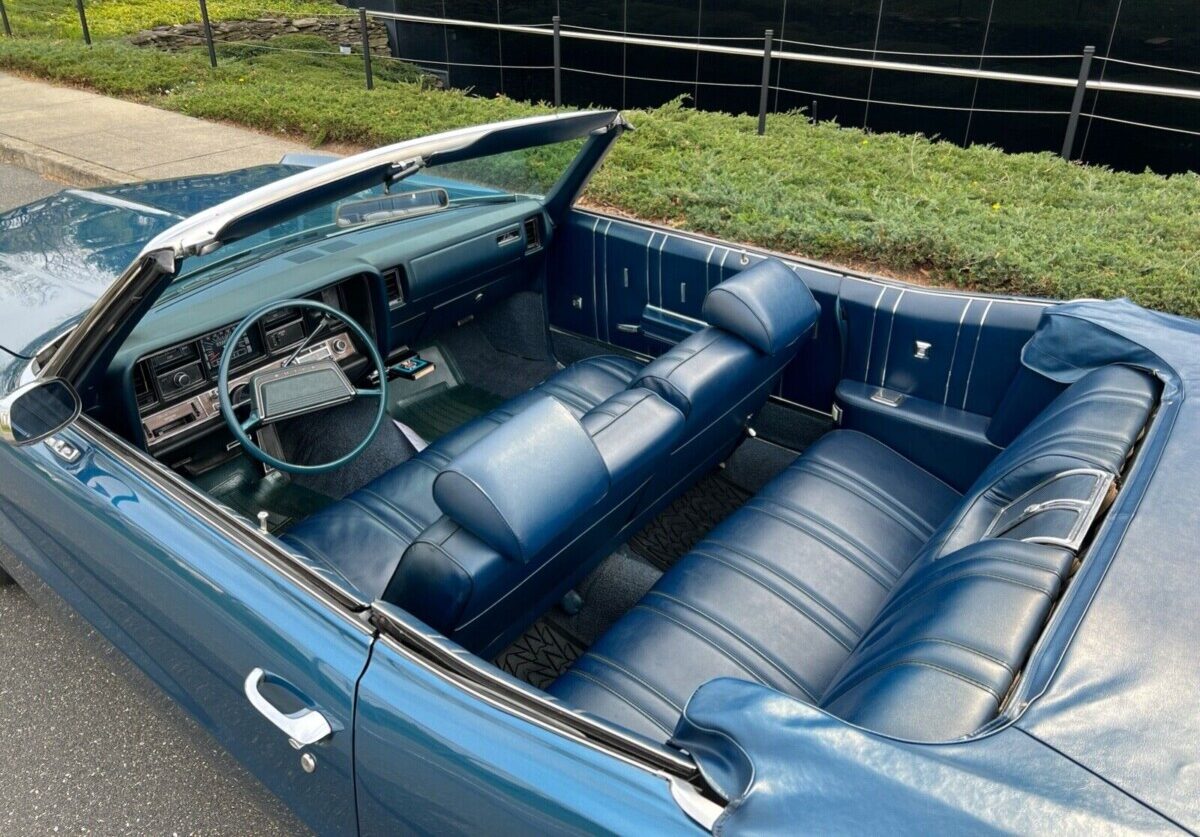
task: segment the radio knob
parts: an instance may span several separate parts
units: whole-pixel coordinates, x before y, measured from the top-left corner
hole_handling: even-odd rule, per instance
[[[348,346],[347,341],[341,338],[336,338],[334,341],[332,346],[335,354],[342,354],[347,350]]]
[[[180,370],[173,375],[172,381],[175,386],[179,388],[184,388],[193,382],[192,381],[191,377],[186,370]]]

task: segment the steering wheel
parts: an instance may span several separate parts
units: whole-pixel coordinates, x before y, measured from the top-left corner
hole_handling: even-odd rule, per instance
[[[239,323],[225,342],[219,364],[217,387],[220,411],[231,432],[251,456],[279,470],[294,474],[326,473],[347,464],[363,452],[378,433],[386,411],[386,371],[384,362],[374,341],[356,321],[338,309],[314,300],[288,299],[267,304],[254,311]],[[333,461],[317,464],[299,464],[286,461],[265,451],[249,435],[259,428],[279,421],[341,405],[360,397],[377,398],[378,407],[369,431],[351,451]],[[236,417],[229,391],[229,372],[235,349],[252,325],[268,313],[284,308],[313,310],[323,313],[323,319],[285,361],[283,366],[262,370],[251,377],[249,383],[251,413],[244,421]],[[375,388],[357,388],[350,382],[335,358],[327,357],[296,362],[298,356],[327,328],[330,318],[344,324],[364,349],[378,374],[379,386]]]

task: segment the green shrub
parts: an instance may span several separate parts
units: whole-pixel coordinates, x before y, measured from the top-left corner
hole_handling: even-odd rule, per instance
[[[1067,163],[1049,154],[1008,154],[983,146],[965,148],[912,135],[872,134],[827,123],[813,124],[801,114],[770,115],[766,137],[758,137],[753,117],[698,112],[676,101],[653,110],[627,113],[637,130],[621,140],[585,194],[586,202],[637,217],[789,253],[885,272],[915,281],[969,289],[1065,298],[1129,296],[1145,306],[1200,317],[1200,176],[1120,173]],[[0,67],[76,84],[204,118],[223,120],[319,142],[376,145],[462,126],[550,111],[546,106],[424,88],[380,72],[375,92],[363,89],[361,56],[313,55],[225,47],[219,69],[209,70],[203,50],[166,53],[105,41],[88,50],[78,43],[35,39],[0,39]]]

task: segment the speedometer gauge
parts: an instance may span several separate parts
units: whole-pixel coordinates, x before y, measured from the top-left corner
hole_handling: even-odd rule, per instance
[[[228,339],[236,327],[232,325],[202,337],[199,341],[202,355],[208,368],[214,370],[219,366],[222,353]],[[253,354],[253,349],[249,335],[243,335],[239,340],[232,353],[231,365],[237,365],[239,361]]]

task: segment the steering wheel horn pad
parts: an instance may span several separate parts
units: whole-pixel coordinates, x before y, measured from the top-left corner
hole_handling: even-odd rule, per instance
[[[273,302],[258,308],[241,321],[226,340],[219,363],[217,387],[220,411],[231,432],[246,452],[256,459],[282,471],[295,474],[325,473],[344,466],[363,452],[379,432],[386,410],[386,367],[375,342],[357,322],[340,310],[314,300],[289,299]],[[377,374],[380,385],[374,388],[356,388],[347,377],[337,361],[329,358],[301,361],[255,374],[250,381],[250,416],[244,420],[237,419],[229,392],[229,374],[234,348],[254,323],[266,315],[282,308],[315,310],[345,325],[364,349]],[[315,464],[302,464],[289,462],[262,449],[250,435],[260,427],[283,419],[311,413],[349,402],[360,397],[377,398],[378,406],[370,429],[352,450],[330,462]]]

